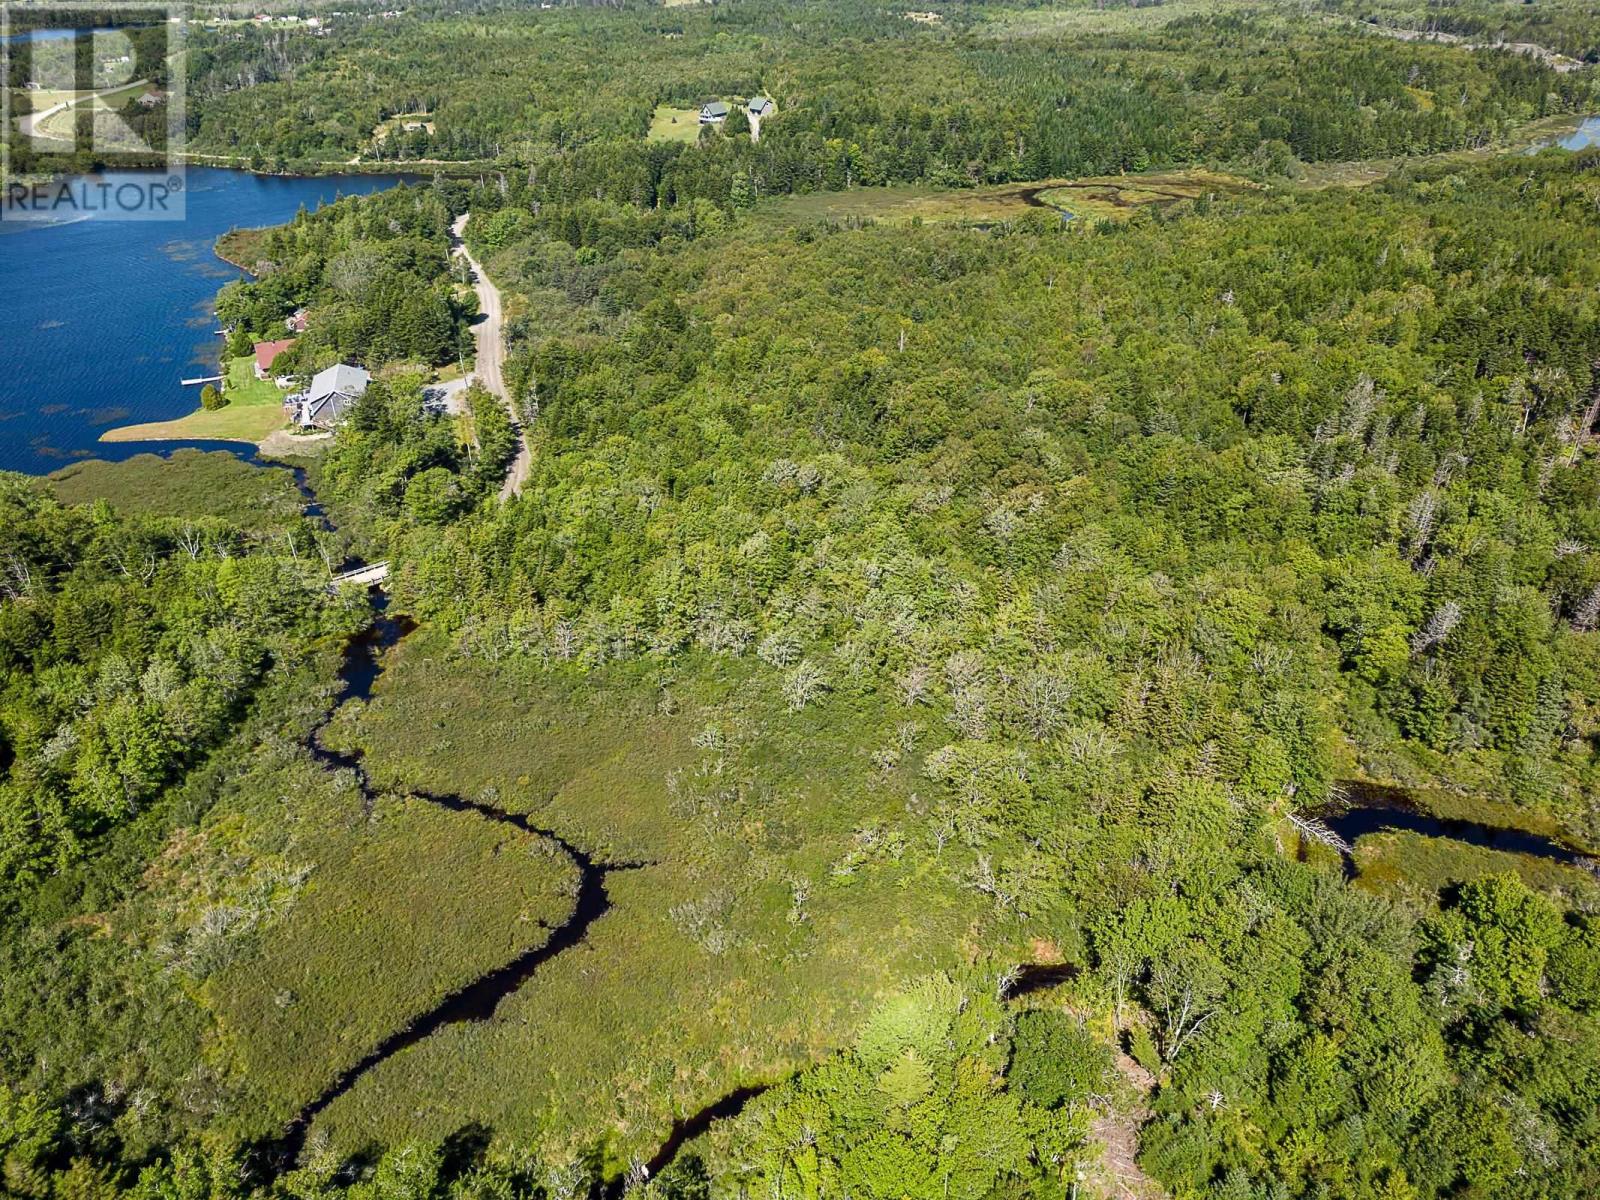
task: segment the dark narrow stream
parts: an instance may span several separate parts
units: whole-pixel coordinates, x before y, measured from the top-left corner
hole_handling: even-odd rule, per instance
[[[644,864],[599,862],[555,832],[532,824],[528,817],[454,795],[410,791],[405,794],[456,812],[469,812],[553,842],[575,865],[580,876],[573,911],[545,942],[464,985],[376,1045],[358,1061],[341,1072],[295,1116],[278,1139],[258,1149],[276,1170],[291,1167],[298,1158],[310,1126],[317,1116],[379,1064],[448,1025],[491,1020],[501,1002],[528,981],[543,963],[582,942],[592,924],[612,907],[606,880],[612,871],[635,869]],[[374,592],[375,621],[347,644],[340,676],[342,686],[327,716],[310,733],[305,744],[314,758],[328,770],[352,772],[368,812],[380,794],[370,781],[360,753],[333,750],[322,744],[321,735],[347,700],[369,700],[383,669],[382,655],[417,627],[409,618],[388,616],[385,596]]]
[[[725,1095],[689,1116],[675,1121],[668,1138],[646,1165],[647,1178],[655,1178],[672,1162],[685,1144],[707,1132],[714,1121],[736,1117],[749,1102],[769,1089],[772,1084],[759,1084],[739,1088]],[[620,1195],[621,1187],[607,1188],[607,1196],[614,1197]]]
[[[255,1148],[258,1162],[273,1172],[292,1168],[300,1156],[309,1128],[316,1117],[376,1066],[448,1025],[491,1020],[502,1001],[522,987],[546,961],[584,941],[592,924],[612,908],[606,880],[611,872],[639,868],[643,863],[602,863],[552,830],[537,826],[526,816],[452,794],[406,792],[412,797],[456,812],[471,813],[552,842],[576,867],[579,878],[572,912],[565,921],[551,930],[548,940],[453,991],[433,1007],[382,1040],[357,1062],[342,1071],[288,1123],[281,1136]],[[348,700],[369,700],[384,669],[383,656],[418,626],[408,617],[387,614],[387,596],[375,588],[370,593],[374,611],[373,623],[347,643],[339,673],[340,688],[326,716],[308,733],[305,744],[312,757],[330,772],[349,771],[354,778],[369,814],[380,792],[372,784],[359,751],[336,751],[323,744],[322,735]],[[305,501],[304,513],[326,531],[334,530],[302,469],[293,468],[295,484]]]
[[[1343,798],[1305,814],[1319,821],[1346,843],[1353,846],[1364,835],[1386,832],[1408,832],[1460,842],[1493,850],[1523,854],[1570,866],[1586,868],[1592,860],[1590,854],[1561,840],[1525,830],[1431,815],[1406,789],[1358,781],[1347,781],[1341,785]],[[1353,877],[1356,869],[1352,856],[1344,855],[1346,876]]]

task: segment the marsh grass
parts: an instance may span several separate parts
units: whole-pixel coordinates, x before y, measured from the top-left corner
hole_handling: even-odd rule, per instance
[[[1565,906],[1589,908],[1600,901],[1600,882],[1583,870],[1523,854],[1478,847],[1446,838],[1435,838],[1407,832],[1387,832],[1362,838],[1356,847],[1357,887],[1407,901],[1425,910],[1437,906],[1442,893],[1454,885],[1508,872],[1518,874],[1528,886],[1557,898]]]
[[[1207,195],[1224,196],[1245,192],[1257,186],[1239,177],[1200,169],[1069,180],[1048,180],[969,189],[939,189],[909,185],[863,188],[845,192],[819,192],[785,196],[760,205],[755,220],[774,229],[824,222],[902,224],[911,222],[985,224],[1049,215],[1053,209],[1068,212],[1087,225],[1099,220],[1126,221],[1143,207],[1166,205]]]
[[[298,520],[303,503],[288,470],[251,466],[225,451],[176,450],[169,458],[145,453],[119,463],[91,460],[73,464],[49,475],[49,486],[63,504],[89,503],[102,499],[119,511],[169,517],[221,517],[251,529],[278,527]]]
[[[462,661],[420,633],[365,707],[329,735],[363,748],[379,782],[458,791],[537,812],[537,820],[601,857],[649,864],[609,878],[613,909],[594,924],[585,943],[551,960],[501,1008],[502,1020],[448,1028],[377,1068],[321,1118],[320,1129],[339,1148],[451,1131],[475,1120],[516,1139],[540,1135],[557,1153],[603,1144],[614,1168],[660,1144],[674,1120],[741,1086],[782,1077],[844,1044],[866,1007],[906,979],[994,943],[985,929],[987,904],[957,881],[953,850],[944,861],[903,833],[918,781],[915,753],[887,773],[871,759],[905,716],[841,696],[793,715],[760,665],[736,660],[698,661],[665,679],[624,672],[576,681]]]

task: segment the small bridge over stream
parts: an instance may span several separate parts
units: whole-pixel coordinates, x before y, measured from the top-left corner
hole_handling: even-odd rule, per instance
[[[336,589],[343,584],[351,584],[363,587],[372,587],[382,584],[389,576],[389,562],[385,560],[375,563],[367,564],[334,576],[330,579],[330,587]]]

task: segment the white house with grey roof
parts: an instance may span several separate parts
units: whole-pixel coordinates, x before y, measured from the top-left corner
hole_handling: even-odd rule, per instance
[[[343,419],[366,390],[371,378],[370,374],[362,367],[339,363],[316,374],[307,390],[288,397],[285,402],[295,423],[306,428],[330,428]]]
[[[699,123],[702,125],[719,124],[725,121],[730,111],[730,107],[725,101],[715,100],[703,104],[699,113]]]

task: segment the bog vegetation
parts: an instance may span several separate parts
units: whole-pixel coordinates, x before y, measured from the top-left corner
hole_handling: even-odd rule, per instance
[[[197,140],[272,163],[348,158],[395,113],[431,114],[384,154],[499,160],[499,170],[399,186],[237,241],[259,269],[218,301],[241,340],[273,336],[303,308],[294,372],[351,360],[381,372],[310,472],[344,536],[263,497],[257,513],[149,461],[0,486],[0,1031],[0,1146],[6,1191],[25,1197],[571,1197],[588,1195],[984,1198],[1108,1193],[1118,1168],[1181,1200],[1580,1199],[1600,1186],[1600,886],[1588,870],[1411,834],[1363,840],[1350,862],[1295,823],[1362,778],[1447,797],[1447,812],[1600,847],[1600,158],[1562,152],[1404,167],[1366,190],[1293,188],[1295,163],[1462,148],[1589,100],[1593,75],[1521,54],[1379,36],[1327,13],[1174,5],[1169,13],[952,8],[935,23],[839,3],[793,9],[764,1],[736,7],[410,14],[313,37],[224,26],[197,50]],[[581,892],[573,862],[430,795],[533,818],[609,865],[608,910],[482,1021],[460,1022],[376,1062],[318,1112],[295,1165],[271,1152],[286,1123],[388,1035],[563,927]],[[993,185],[1202,161],[1252,175],[1124,180],[1115,220],[1015,205],[975,220],[840,218],[776,193],[910,184]],[[474,252],[508,296],[508,384],[534,453],[521,496],[496,499],[516,439],[498,402],[469,392],[467,421],[423,400],[425,371],[468,358],[472,309],[447,249],[460,214]],[[361,763],[366,790],[307,744],[339,697],[334,670],[368,603],[325,586],[348,538],[389,563],[391,608],[417,619],[368,699],[343,703],[320,742]],[[758,144],[730,129],[649,141],[651,112],[762,89],[780,101]],[[1566,7],[1501,18],[1512,34],[1584,57],[1584,14]],[[1488,12],[1466,4],[1441,26],[1476,38]]]

